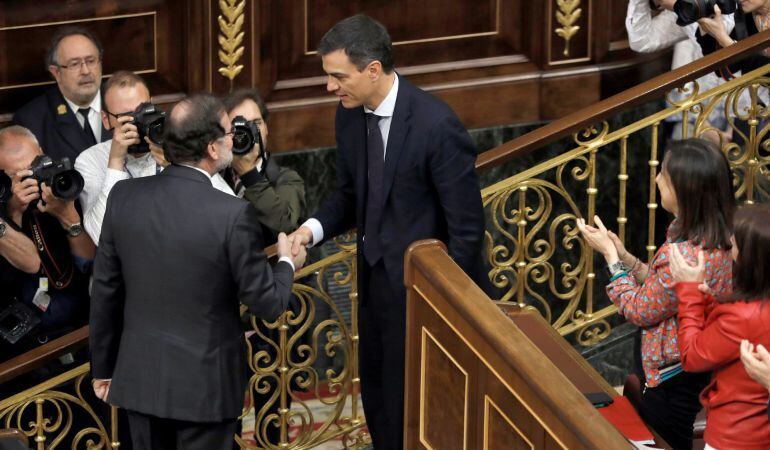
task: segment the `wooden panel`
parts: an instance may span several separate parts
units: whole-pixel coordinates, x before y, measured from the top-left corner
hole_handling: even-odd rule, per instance
[[[398,70],[420,65],[517,55],[529,52],[526,45],[533,37],[524,34],[528,29],[523,0],[456,0],[449,2],[438,0],[402,0],[386,3],[365,2],[360,0],[343,3],[319,0],[278,2],[276,14],[283,19],[280,30],[272,39],[276,40],[275,51],[282,56],[276,63],[276,90],[291,89],[302,86],[319,86],[319,94],[324,83],[320,62],[315,49],[323,34],[339,20],[356,13],[365,13],[383,23],[388,29],[394,43],[394,57]],[[291,94],[283,93],[272,100],[292,98]]]
[[[597,72],[581,75],[575,75],[567,77],[547,77],[542,82],[540,104],[542,109],[540,115],[541,119],[550,120],[562,117],[582,108],[592,105],[600,100],[600,85],[601,75]]]
[[[423,427],[421,431],[421,437],[429,448],[459,450],[467,448],[466,433],[468,419],[467,414],[469,381],[467,372],[424,327],[422,333],[422,366],[421,371],[425,380],[431,381],[423,384],[423,398],[421,402],[424,406],[421,412]]]
[[[485,406],[484,449],[495,450],[511,449],[514,450],[535,450],[534,444],[525,437],[511,419],[502,412],[497,404],[491,399],[485,396]]]
[[[443,404],[429,405],[424,403],[422,392],[429,386],[446,386],[447,378],[436,378],[438,372],[424,370],[425,346],[421,344],[424,330],[428,330],[447,355],[467,372],[470,389],[467,404],[467,417],[472,417],[467,430],[468,448],[531,448],[592,449],[625,448],[627,441],[603,419],[560,369],[561,359],[571,359],[575,350],[567,345],[554,361],[543,355],[535,344],[502,313],[449,257],[444,246],[437,241],[422,241],[412,245],[406,254],[405,281],[408,293],[407,306],[405,421],[405,448],[441,448],[422,438],[426,420],[437,427],[445,418],[444,433],[457,426],[457,414],[446,415]],[[572,364],[572,370],[584,370],[590,377],[601,378],[591,367]],[[491,414],[489,399],[494,403],[497,415]],[[589,389],[593,392],[603,389],[597,384]],[[611,388],[607,387],[608,394],[617,395]],[[441,369],[449,370],[450,364],[445,363]],[[445,443],[450,448],[459,448],[454,444]]]
[[[189,84],[183,43],[180,38],[186,28],[186,14],[190,9],[183,0],[165,1],[161,0],[125,1],[118,3],[106,0],[91,2],[63,2],[52,0],[44,0],[34,3],[34,8],[30,8],[30,2],[13,0],[0,3],[0,105],[7,118],[18,107],[40,93],[42,89],[55,83],[45,68],[44,59],[51,35],[61,26],[76,25],[88,29],[99,38],[104,48],[103,74],[107,76],[116,70],[125,69],[141,73],[148,83],[152,94],[174,100],[183,93],[198,87]]]

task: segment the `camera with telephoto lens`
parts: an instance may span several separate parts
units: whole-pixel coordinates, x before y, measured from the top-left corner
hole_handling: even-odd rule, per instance
[[[31,178],[37,181],[39,185],[45,183],[50,187],[54,196],[64,200],[75,200],[84,188],[84,180],[80,173],[73,169],[69,159],[66,157],[59,161],[53,161],[51,157],[47,155],[39,155],[33,161],[30,168],[32,175],[25,178]]]
[[[133,119],[130,123],[136,127],[138,132],[140,143],[129,146],[128,153],[145,153],[150,151],[149,146],[145,141],[145,137],[149,137],[152,142],[158,145],[162,145],[163,141],[163,135],[166,113],[158,108],[150,102],[146,102],[139,105],[131,115]]]
[[[674,6],[674,11],[677,16],[677,24],[681,26],[688,25],[694,23],[701,18],[710,17],[715,14],[715,6],[718,6],[722,14],[731,14],[735,13],[738,7],[736,0],[677,0]]]
[[[258,147],[258,152],[262,152],[262,140],[260,130],[255,121],[248,121],[242,116],[236,116],[232,122],[233,142],[232,153],[238,155],[243,155],[249,153],[256,143]]]

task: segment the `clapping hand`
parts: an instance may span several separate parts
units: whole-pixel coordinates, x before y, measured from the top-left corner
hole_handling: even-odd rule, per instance
[[[586,242],[595,250],[603,254],[608,263],[615,263],[618,259],[618,250],[613,240],[608,231],[598,216],[594,216],[596,227],[586,224],[585,219],[579,218],[576,220],[578,228]]]
[[[746,371],[749,376],[770,391],[770,353],[760,344],[755,347],[746,340],[742,340],[740,346],[740,357]]]

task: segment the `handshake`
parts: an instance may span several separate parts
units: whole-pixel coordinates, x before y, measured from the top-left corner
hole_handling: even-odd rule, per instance
[[[285,233],[278,233],[277,252],[279,259],[285,257],[290,259],[294,265],[295,271],[301,269],[305,262],[307,255],[307,246],[312,242],[312,233],[310,229],[304,226],[302,226],[287,236]]]

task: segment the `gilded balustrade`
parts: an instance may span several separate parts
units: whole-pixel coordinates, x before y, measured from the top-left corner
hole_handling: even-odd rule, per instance
[[[764,139],[770,130],[768,89],[770,82],[768,65],[701,94],[696,83],[668,108],[614,131],[606,121],[573,135],[574,148],[483,189],[482,196],[487,215],[487,254],[492,282],[501,292],[501,300],[519,303],[522,307],[535,308],[563,335],[575,334],[576,341],[583,345],[593,345],[608,336],[612,328],[607,319],[618,311],[601,292],[605,283],[598,284],[596,266],[604,262],[595,260],[593,252],[579,237],[574,219],[584,217],[592,224],[599,195],[618,204],[616,220],[618,236],[625,242],[628,232],[628,212],[646,208],[646,252],[649,260],[656,251],[656,215],[658,207],[655,181],[660,165],[661,123],[669,117],[681,115],[684,137],[710,137],[719,142],[733,169],[736,198],[745,203],[770,201],[770,140]],[[649,147],[629,150],[647,153],[648,177],[628,170],[629,140],[646,133]],[[718,104],[723,106],[729,128],[728,132],[718,132],[708,119]],[[641,198],[630,198],[627,194],[631,182],[644,183],[646,178],[646,205]],[[601,193],[597,186],[597,173],[608,181],[614,171],[618,183]],[[604,217],[604,223],[609,226],[611,217]]]
[[[701,94],[696,84],[668,108],[612,132],[607,121],[573,135],[575,147],[481,190],[487,220],[486,245],[490,279],[499,292],[500,299],[538,310],[562,335],[573,335],[582,345],[592,345],[604,339],[611,330],[609,318],[617,312],[602,292],[603,284],[594,255],[579,236],[574,219],[586,216],[590,222],[599,205],[606,201],[617,202],[617,231],[623,241],[634,231],[643,230],[643,248],[649,258],[655,253],[657,202],[655,180],[660,163],[662,121],[678,114],[685,120],[684,136],[717,136],[732,165],[737,198],[744,202],[770,201],[770,140],[764,139],[770,127],[766,97],[770,84],[769,65]],[[251,348],[251,374],[243,417],[245,423],[252,417],[253,428],[234,438],[241,448],[308,449],[330,439],[341,439],[346,448],[357,448],[369,441],[359,400],[357,305],[354,246],[349,235],[336,241],[337,251],[297,273],[292,309],[274,322],[251,320],[251,327],[260,346]],[[22,429],[38,449],[71,448],[118,449],[117,408],[99,413],[87,380],[89,368],[88,363],[0,402],[0,426]],[[707,118],[718,104],[723,104],[733,137],[715,133]],[[630,167],[630,156],[644,151],[647,169]],[[280,442],[268,442],[268,426],[280,428]],[[326,408],[326,417],[319,417],[311,402]],[[635,144],[641,135],[648,144],[646,149]],[[634,189],[644,194],[628,196]],[[609,225],[612,217],[603,217]]]

